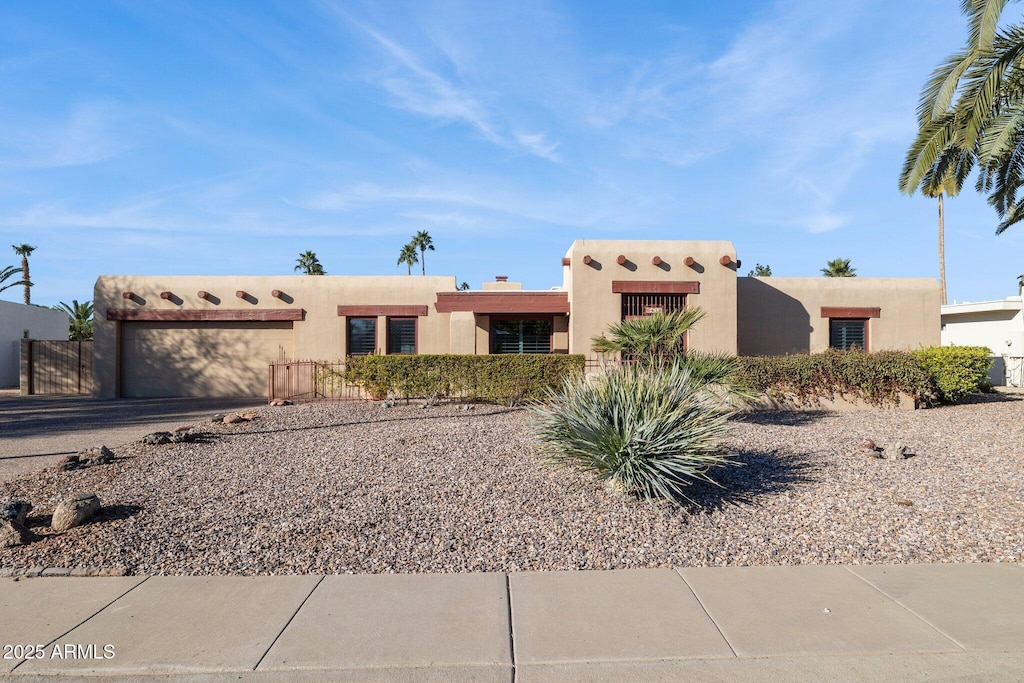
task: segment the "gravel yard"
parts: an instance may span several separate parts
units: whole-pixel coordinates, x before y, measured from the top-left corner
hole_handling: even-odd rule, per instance
[[[683,511],[622,498],[579,474],[542,467],[530,441],[528,412],[483,405],[466,412],[455,406],[382,408],[375,404],[318,404],[258,409],[256,421],[239,425],[205,424],[206,442],[154,446],[109,444],[118,456],[113,464],[70,472],[40,471],[0,484],[0,500],[21,499],[34,503],[28,524],[43,538],[25,546],[0,550],[0,567],[122,567],[134,574],[252,574],[505,571],[680,566],[935,562],[1024,562],[1024,394],[983,397],[971,404],[915,412],[759,413],[736,419],[728,445],[738,465],[717,471],[722,487],[694,486],[691,496],[704,507]],[[105,507],[95,520],[57,536],[47,526],[52,509],[63,497],[82,490],[97,492]],[[865,457],[855,447],[866,436],[883,446],[905,443],[916,456],[896,462]]]

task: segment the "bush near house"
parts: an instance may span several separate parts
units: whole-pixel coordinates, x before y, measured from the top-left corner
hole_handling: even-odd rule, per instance
[[[741,375],[749,386],[759,392],[772,396],[791,395],[801,401],[845,395],[854,396],[874,405],[898,403],[900,394],[908,394],[921,404],[932,404],[940,397],[935,380],[913,353],[890,351],[871,353],[854,350],[848,351],[830,350],[819,354],[764,357],[740,357]]]
[[[561,387],[565,377],[583,374],[585,363],[584,355],[536,354],[468,355],[442,354],[438,355],[384,355],[354,356],[348,359],[344,380],[361,387],[375,397],[380,398],[390,395],[402,398],[425,397],[442,398],[455,397],[473,400],[492,401],[510,405],[544,397],[546,389]]]
[[[988,372],[992,365],[991,352],[988,348],[973,346],[935,346],[914,351],[913,356],[933,378],[943,402],[954,403],[972,394],[993,389],[988,377]]]

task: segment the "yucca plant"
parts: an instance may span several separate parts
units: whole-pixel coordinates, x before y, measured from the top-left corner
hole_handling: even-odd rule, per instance
[[[665,499],[679,506],[689,499],[685,494],[686,487],[699,480],[715,483],[708,473],[711,469],[729,463],[719,443],[728,432],[730,411],[707,388],[706,380],[679,361],[665,367],[634,365],[613,369],[596,376],[566,380],[561,392],[548,391],[547,403],[533,406],[534,430],[549,465],[572,468],[592,473],[611,488],[649,500]]]

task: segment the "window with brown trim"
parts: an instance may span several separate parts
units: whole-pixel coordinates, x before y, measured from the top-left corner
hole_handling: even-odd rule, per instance
[[[657,312],[670,313],[686,307],[686,294],[635,294],[623,293],[621,297],[622,307],[622,321],[652,315]]]
[[[388,317],[387,322],[387,351],[388,355],[411,354],[417,353],[417,318],[398,318]]]
[[[552,319],[548,317],[543,318],[497,317],[491,316],[491,337],[490,352],[494,354],[551,353],[552,328]]]
[[[347,329],[347,349],[348,355],[369,355],[376,352],[376,333],[377,317],[348,317],[346,321]]]
[[[835,349],[848,350],[855,348],[865,351],[867,350],[867,319],[837,318],[829,319],[830,347]]]

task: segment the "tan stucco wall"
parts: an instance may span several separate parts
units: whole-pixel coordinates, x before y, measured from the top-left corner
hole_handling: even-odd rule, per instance
[[[565,279],[563,288],[568,291],[571,313],[568,335],[569,352],[591,355],[591,338],[603,333],[609,325],[621,321],[621,295],[612,291],[612,282],[617,280],[670,282],[677,281],[696,281],[700,283],[700,293],[687,296],[687,306],[700,306],[708,315],[688,332],[689,348],[730,353],[737,352],[735,249],[730,241],[576,240],[566,254],[572,263],[563,268]],[[724,267],[719,261],[722,256],[729,256],[734,264]],[[696,260],[692,267],[686,266],[683,260],[689,256]],[[620,254],[628,259],[625,265],[619,265],[616,260]],[[659,256],[663,263],[659,266],[652,265],[653,256]],[[583,264],[586,255],[592,258],[590,265]]]
[[[923,346],[939,345],[940,339],[940,295],[937,280],[925,278],[826,278],[738,277],[737,286],[738,351],[742,355],[775,355],[822,352],[829,348],[829,320],[820,316],[822,307],[848,307],[881,308],[880,317],[868,321],[868,351],[913,349]]]
[[[151,310],[213,310],[305,309],[305,320],[294,321],[292,351],[295,359],[333,360],[346,356],[346,318],[337,315],[337,305],[427,305],[427,315],[418,318],[417,338],[419,353],[448,353],[450,349],[450,314],[437,312],[434,306],[438,291],[456,291],[455,277],[419,276],[101,276],[95,285],[94,366],[94,396],[113,397],[118,392],[119,350],[119,323],[106,320],[106,309]],[[202,289],[219,299],[219,304],[200,299],[197,294]],[[169,291],[181,299],[181,304],[159,298],[162,291]],[[384,352],[384,328],[378,320],[378,344]],[[121,298],[124,291],[134,292],[139,298],[133,301]],[[236,298],[236,290],[247,292],[254,301]],[[271,291],[282,290],[285,299],[273,298]]]

